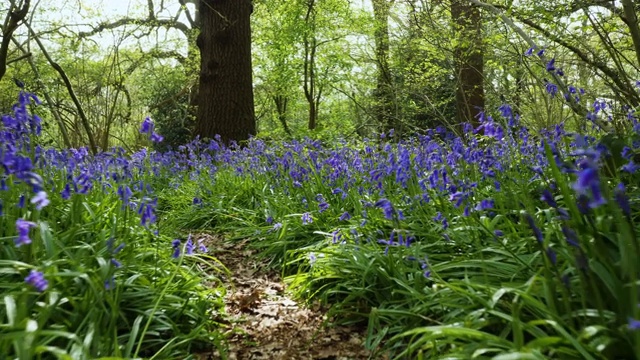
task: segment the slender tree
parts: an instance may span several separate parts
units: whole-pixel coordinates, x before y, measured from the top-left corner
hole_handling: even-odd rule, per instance
[[[478,114],[485,106],[484,87],[484,57],[482,45],[482,22],[479,7],[464,0],[452,0],[450,9],[457,41],[457,45],[454,50],[455,73],[458,84],[456,94],[457,120],[460,124],[464,122],[476,123]]]
[[[396,117],[394,113],[394,100],[393,87],[389,62],[389,28],[388,21],[391,8],[395,0],[372,0],[375,23],[374,37],[375,45],[375,60],[377,68],[377,75],[375,95],[376,99],[376,111],[378,121],[385,131],[393,129],[397,130],[399,123],[395,121]]]

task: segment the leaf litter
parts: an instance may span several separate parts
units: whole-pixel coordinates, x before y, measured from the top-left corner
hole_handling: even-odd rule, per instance
[[[325,308],[317,304],[306,306],[295,301],[287,295],[286,287],[277,273],[267,268],[266,262],[258,260],[256,251],[248,248],[248,240],[237,242],[224,241],[223,237],[201,233],[198,236],[220,262],[230,271],[226,275],[219,276],[227,290],[225,298],[225,309],[228,317],[220,322],[227,324],[226,335],[227,345],[226,360],[349,360],[372,359],[371,352],[365,349],[365,331],[361,328],[346,326],[333,326],[327,317]],[[207,354],[200,354],[199,359],[225,359],[217,350]]]

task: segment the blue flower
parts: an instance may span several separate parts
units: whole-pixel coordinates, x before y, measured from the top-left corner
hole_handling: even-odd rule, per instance
[[[194,251],[195,247],[195,245],[192,240],[192,239],[190,234],[187,239],[185,247],[186,251],[186,255],[192,255]]]
[[[327,202],[321,201],[323,202],[320,202],[318,206],[319,206],[319,212],[321,213],[327,210],[330,206]]]
[[[535,45],[529,48],[529,49],[525,51],[524,55],[527,56],[531,56],[533,53],[536,47]]]
[[[35,270],[31,270],[28,276],[24,279],[26,283],[34,287],[38,292],[42,292],[46,290],[48,287],[48,281],[44,278],[44,274]]]
[[[546,86],[545,87],[548,94],[553,98],[557,94],[558,90],[558,86],[550,82],[546,82]]]
[[[481,211],[489,209],[493,209],[495,204],[494,205],[494,200],[488,199],[484,199],[477,205],[475,209],[478,211]]]
[[[310,213],[308,212],[307,212],[303,214],[301,218],[302,222],[303,225],[307,225],[312,223],[313,222],[313,218],[312,218]]]
[[[33,241],[29,238],[29,233],[30,229],[36,226],[36,224],[32,222],[21,219],[16,220],[16,229],[18,233],[18,237],[15,240],[15,244],[18,248],[23,245],[29,244]]]
[[[547,63],[546,68],[546,70],[549,72],[556,70],[555,65],[555,58],[553,58]]]
[[[628,323],[627,328],[632,331],[635,331],[640,330],[640,321],[630,317],[629,319],[628,317]]]
[[[171,257],[176,258],[180,257],[181,251],[180,247],[181,243],[182,242],[178,239],[174,239],[172,242],[173,253]]]
[[[623,183],[619,183],[616,188],[614,194],[616,201],[623,212],[627,217],[631,216],[631,210],[629,200],[625,192],[625,188]]]
[[[557,208],[557,204],[553,196],[549,190],[548,189],[544,189],[540,199],[547,203],[550,206],[554,208]]]
[[[544,242],[543,241],[543,235],[539,228],[537,227],[533,218],[529,214],[525,214],[524,216],[529,226],[532,230],[534,233],[536,240],[540,243]]]
[[[154,131],[150,137],[150,140],[155,143],[159,143],[163,141],[164,139],[164,137],[159,134],[155,132]]]
[[[350,220],[351,219],[351,215],[346,211],[340,216],[339,220],[342,221]]]
[[[150,117],[146,117],[148,118],[145,118],[141,125],[139,132],[145,134],[149,134],[149,135],[153,132],[154,128],[154,124]]]
[[[47,193],[43,191],[39,191],[30,201],[33,205],[34,204],[37,210],[41,210],[45,207],[50,203],[49,199],[47,197]]]
[[[63,191],[60,192],[62,199],[67,200],[69,199],[71,195],[70,191],[70,187],[68,183],[66,183],[64,188]]]
[[[110,290],[115,288],[116,284],[115,283],[115,279],[116,278],[112,277],[107,280],[104,281],[104,287],[106,290]]]
[[[606,199],[603,198],[600,187],[600,181],[597,169],[597,166],[594,161],[588,160],[582,162],[582,169],[579,171],[577,180],[573,185],[573,189],[580,195],[587,195],[590,191],[591,197],[588,206],[594,208],[606,203]]]

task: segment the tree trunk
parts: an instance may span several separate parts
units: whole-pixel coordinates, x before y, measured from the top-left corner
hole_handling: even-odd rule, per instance
[[[452,20],[458,43],[454,50],[454,57],[457,86],[456,96],[457,120],[459,124],[468,122],[476,126],[478,125],[477,115],[484,107],[483,69],[482,24],[479,7],[462,0],[452,0],[451,7]]]
[[[385,132],[398,127],[394,115],[394,100],[390,69],[388,60],[389,56],[389,29],[388,22],[389,12],[394,0],[372,0],[375,22],[375,29],[374,33],[377,74],[377,83],[375,92],[376,102],[376,115],[379,123]],[[394,129],[399,131],[401,129]]]
[[[252,80],[250,16],[252,11],[251,0],[201,0],[199,9],[201,25],[201,32],[197,40],[201,56],[201,71],[200,69],[198,112],[196,124],[196,134],[204,138],[212,138],[219,134],[223,142],[246,140],[256,133]]]
[[[291,136],[292,134],[290,129],[287,123],[287,113],[288,97],[284,95],[273,95],[273,99],[276,106],[278,119],[287,135]]]

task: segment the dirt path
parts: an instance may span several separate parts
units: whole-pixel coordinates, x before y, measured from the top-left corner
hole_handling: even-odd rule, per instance
[[[369,352],[364,349],[364,335],[361,329],[328,326],[325,313],[320,307],[306,308],[287,296],[284,285],[277,274],[267,271],[265,264],[256,260],[255,252],[247,247],[246,242],[234,243],[225,242],[219,237],[203,234],[198,236],[210,250],[212,255],[222,262],[232,274],[221,278],[228,290],[225,300],[229,323],[227,331],[229,350],[227,355],[229,360],[307,360],[311,359],[342,360],[352,360],[369,359]],[[203,359],[221,359],[219,354],[207,354]]]

